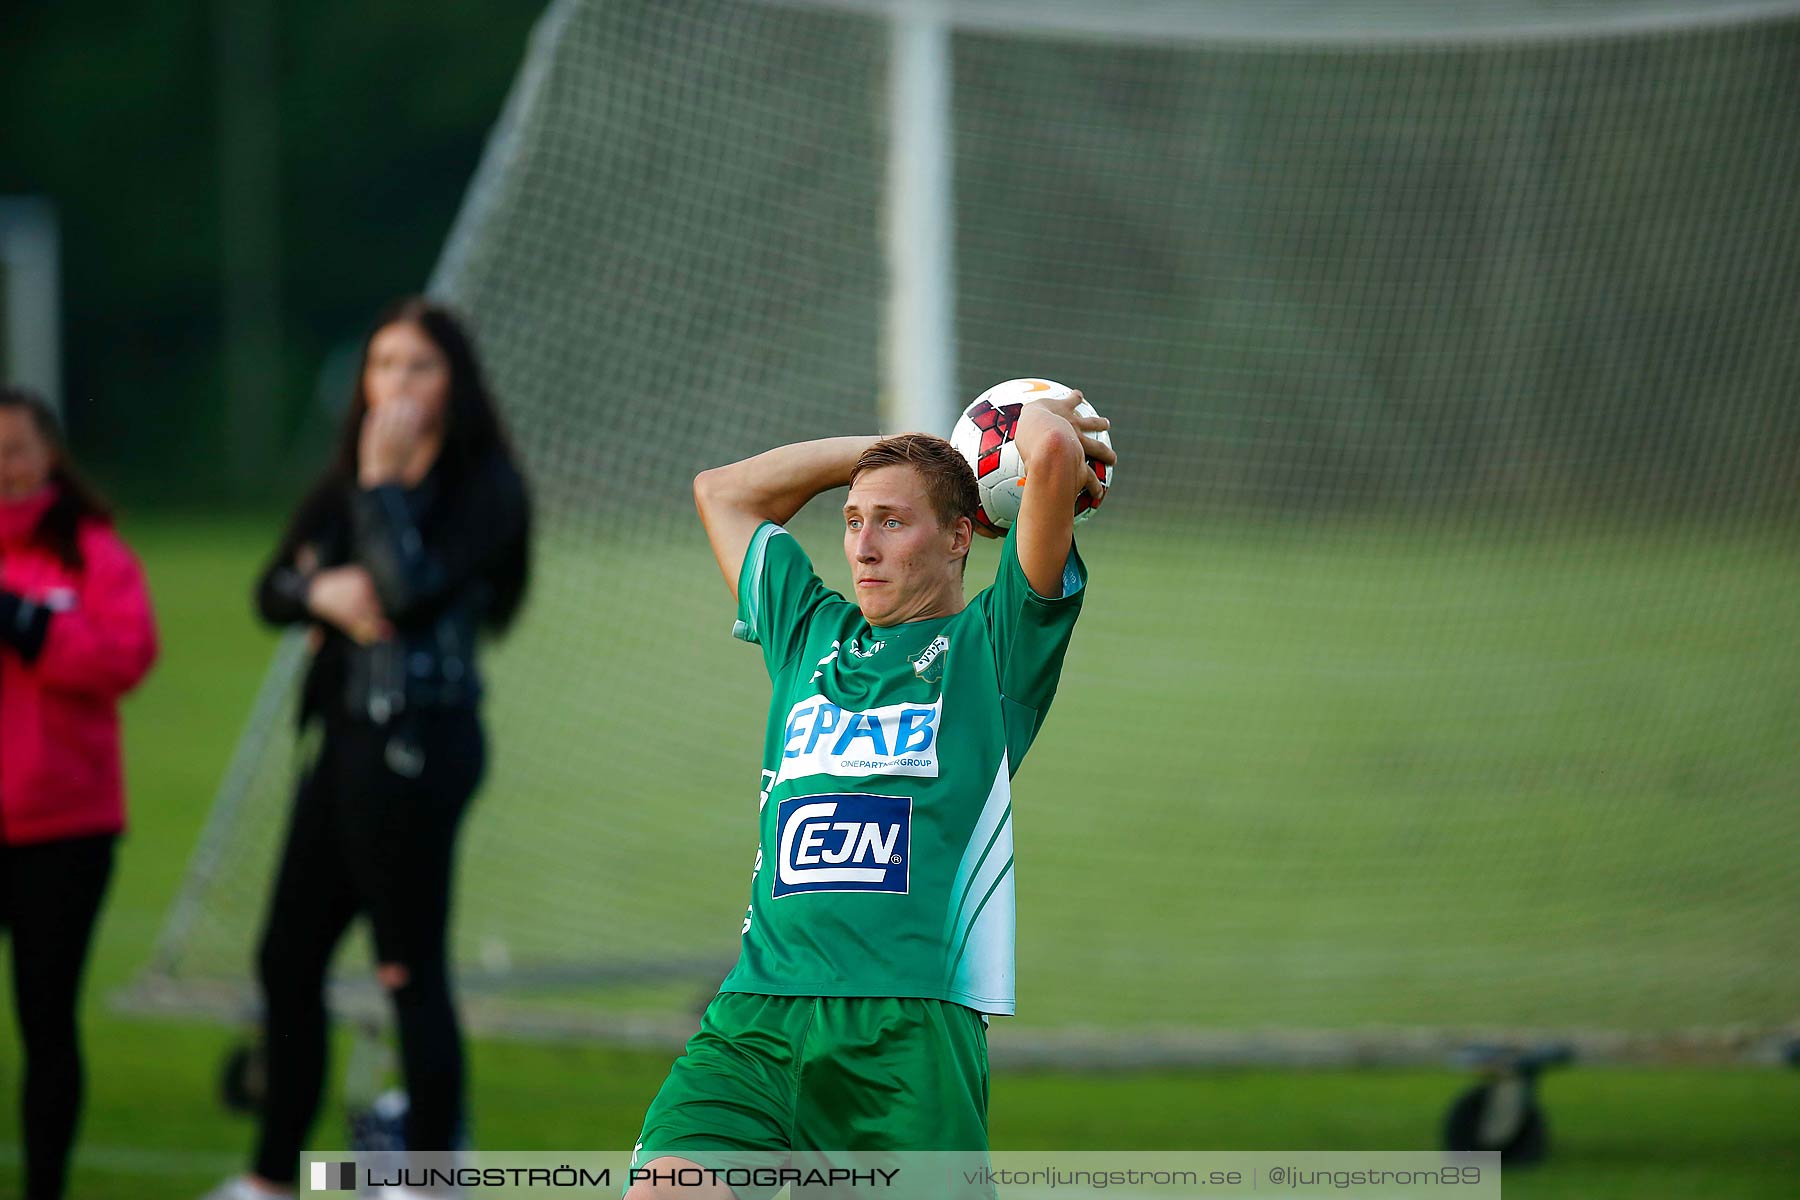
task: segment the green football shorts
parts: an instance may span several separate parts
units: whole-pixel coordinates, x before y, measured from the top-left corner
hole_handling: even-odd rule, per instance
[[[978,1012],[951,1002],[921,998],[809,997],[722,993],[715,997],[647,1112],[632,1164],[640,1166],[667,1155],[706,1165],[735,1161],[730,1152],[754,1152],[754,1159],[810,1151],[834,1152],[965,1151],[986,1163],[989,1075],[985,1026]],[[746,1198],[761,1189],[737,1189]]]

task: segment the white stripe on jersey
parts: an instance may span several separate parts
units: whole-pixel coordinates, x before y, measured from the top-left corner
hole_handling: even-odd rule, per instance
[[[965,851],[950,892],[951,909],[946,913],[945,936],[951,988],[992,1005],[988,1010],[1008,1014],[1014,1012],[1015,899],[1009,765],[1004,751],[997,774]]]

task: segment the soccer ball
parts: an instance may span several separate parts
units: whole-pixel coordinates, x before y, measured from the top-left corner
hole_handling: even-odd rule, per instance
[[[977,524],[995,532],[1004,532],[1016,522],[1026,481],[1023,461],[1014,440],[1014,431],[1024,405],[1038,400],[1065,397],[1074,389],[1043,378],[1017,378],[989,388],[963,411],[949,439],[974,469],[981,503],[975,518]],[[1083,491],[1075,498],[1075,523],[1085,521],[1105,498],[1106,491],[1098,501]],[[1089,462],[1104,488],[1110,489],[1116,468],[1090,458]],[[1084,398],[1077,411],[1084,415],[1099,415]],[[1111,447],[1109,435],[1102,431],[1091,435]]]

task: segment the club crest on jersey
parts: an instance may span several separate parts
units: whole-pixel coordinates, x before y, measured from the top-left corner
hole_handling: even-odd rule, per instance
[[[787,798],[779,803],[776,823],[777,865],[771,893],[776,898],[807,892],[852,892],[907,893],[909,887],[911,802],[909,797],[840,793]]]
[[[911,660],[915,673],[925,682],[939,682],[942,677],[942,656],[948,651],[949,643],[947,637],[939,635],[927,647]]]
[[[815,693],[791,706],[785,724],[776,782],[818,774],[852,777],[891,775],[934,778],[938,776],[938,738],[942,713],[941,698],[930,704],[897,704],[858,711],[846,709]]]

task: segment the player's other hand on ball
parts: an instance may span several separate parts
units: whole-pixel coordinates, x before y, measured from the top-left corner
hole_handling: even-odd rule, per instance
[[[1034,442],[1047,433],[1064,442],[1058,428],[1073,432],[1086,461],[1086,469],[1077,475],[1073,494],[1074,520],[1078,525],[1089,518],[1109,493],[1115,480],[1117,459],[1111,445],[1110,425],[1076,389],[1040,377],[1022,377],[993,385],[967,406],[953,427],[950,440],[973,470],[981,504],[975,520],[981,534],[1000,537],[1018,518],[1030,470],[1017,435],[1022,428],[1038,431],[1027,436],[1026,443]]]
[[[1106,488],[1091,463],[1097,461],[1109,467],[1117,464],[1117,456],[1109,442],[1099,440],[1092,434],[1110,430],[1110,421],[1094,413],[1091,406],[1086,414],[1076,411],[1084,402],[1083,392],[1072,388],[1066,395],[1048,398],[1035,402],[1042,408],[1053,412],[1067,420],[1074,429],[1081,443],[1085,458],[1088,462],[1082,489],[1096,502],[1103,498]]]

